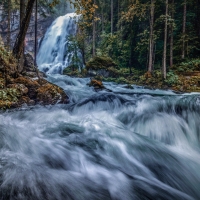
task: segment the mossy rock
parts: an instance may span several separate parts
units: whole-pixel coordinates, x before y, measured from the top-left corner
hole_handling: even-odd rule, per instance
[[[91,79],[90,83],[88,84],[91,88],[92,85],[92,87],[100,89],[104,89],[105,88],[102,82],[102,81],[94,79]]]
[[[37,89],[37,97],[36,99],[39,104],[43,105],[47,105],[52,104],[52,105],[58,103],[66,103],[68,102],[68,98],[64,91],[59,87],[55,85],[50,83],[46,83]]]
[[[96,56],[86,63],[86,67],[88,71],[90,69],[94,70],[103,69],[108,69],[110,67],[118,68],[117,67],[116,63],[110,58],[108,57],[98,57]]]

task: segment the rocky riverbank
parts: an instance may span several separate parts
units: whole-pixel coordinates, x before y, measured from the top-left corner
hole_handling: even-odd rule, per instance
[[[104,57],[96,57],[87,62],[85,69],[80,72],[77,70],[73,70],[69,68],[66,68],[63,73],[70,76],[79,77],[91,77],[99,81],[107,81],[116,82],[122,84],[127,84],[127,87],[130,87],[132,85],[138,85],[147,87],[153,89],[164,89],[164,90],[168,89],[173,90],[177,92],[200,92],[200,59],[196,59],[192,61],[188,62],[183,62],[179,64],[168,70],[166,79],[164,80],[162,77],[161,70],[157,69],[151,74],[144,70],[140,70],[132,68],[132,73],[130,74],[130,68],[119,68],[110,58]]]
[[[37,71],[33,64],[33,60],[30,54],[25,55],[25,60],[23,70],[20,74],[16,72],[18,67],[16,62],[12,55],[8,54],[0,59],[1,68],[0,69],[0,109],[15,108],[22,107],[20,106],[26,105],[30,106],[38,104],[43,105],[49,105],[59,103],[68,103],[68,98],[64,91],[59,87],[51,83],[44,79],[44,74]]]

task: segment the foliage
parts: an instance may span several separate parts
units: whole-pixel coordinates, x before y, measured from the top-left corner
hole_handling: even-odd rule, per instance
[[[68,42],[67,49],[67,53],[72,55],[71,56],[71,58],[70,56],[71,61],[70,65],[73,71],[76,69],[81,70],[82,70],[82,59],[80,58],[81,54],[80,56],[80,49],[79,51],[80,44],[76,38],[76,36],[69,36],[67,40]]]
[[[113,61],[111,58],[107,57],[97,57],[99,56],[92,58],[91,60],[86,63],[86,67],[88,70],[91,69],[95,70],[96,69],[108,69],[110,67],[115,67],[117,66]]]
[[[200,70],[200,59],[198,58],[196,59],[189,59],[185,61],[180,63],[181,64],[177,64],[175,67],[174,65],[174,68],[178,73],[190,72]]]
[[[179,80],[178,75],[176,75],[173,71],[169,71],[167,74],[167,77],[165,81],[169,86],[173,86],[177,84]]]

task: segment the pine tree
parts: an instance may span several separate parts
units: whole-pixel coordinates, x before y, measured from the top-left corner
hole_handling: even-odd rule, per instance
[[[148,72],[152,73],[153,67],[153,57],[154,51],[153,53],[154,45],[154,20],[155,4],[156,1],[155,0],[151,0],[150,11],[150,27],[149,42],[149,57],[148,55],[149,61],[148,68]]]

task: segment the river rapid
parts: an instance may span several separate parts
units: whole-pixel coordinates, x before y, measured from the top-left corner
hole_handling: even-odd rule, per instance
[[[0,200],[108,200],[144,200],[151,199],[170,200],[185,200],[200,199],[200,97],[198,93],[178,95],[170,91],[150,90],[135,86],[134,89],[126,89],[124,85],[118,85],[114,83],[104,83],[106,87],[112,91],[103,91],[95,92],[93,88],[88,86],[89,79],[72,78],[64,75],[49,75],[48,80],[62,87],[69,96],[70,104],[64,105],[25,107],[19,110],[8,111],[0,114]]]

